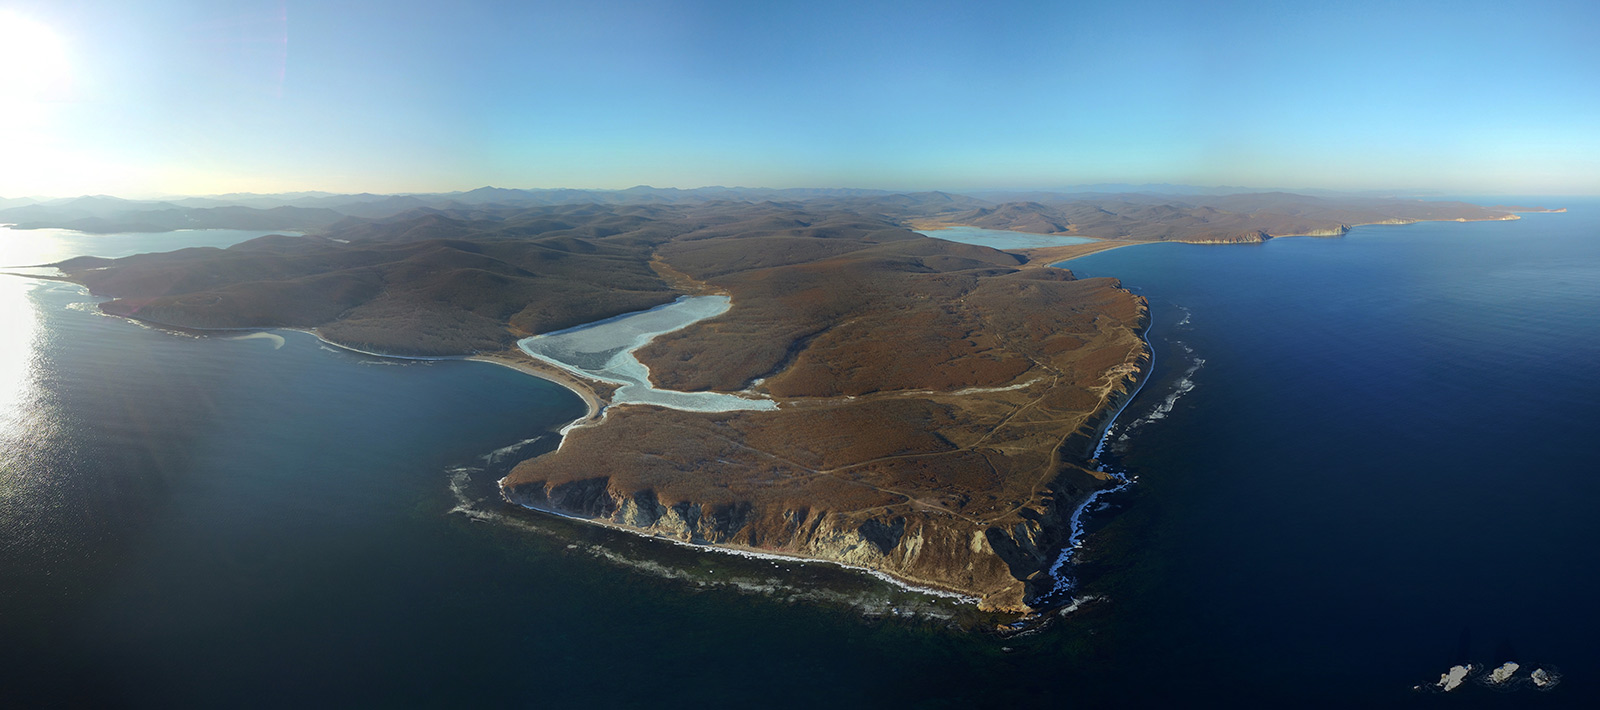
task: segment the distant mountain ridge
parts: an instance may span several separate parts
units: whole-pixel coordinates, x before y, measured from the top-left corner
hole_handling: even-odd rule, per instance
[[[912,221],[922,228],[961,226],[1139,241],[1252,242],[1286,236],[1338,236],[1359,224],[1398,224],[1435,220],[1471,221],[1516,219],[1515,211],[1545,211],[1541,208],[1483,207],[1460,202],[1405,200],[1358,197],[1328,198],[1280,192],[1242,194],[1173,196],[1136,193],[1112,194],[1028,194],[1031,199]]]
[[[509,210],[576,205],[619,206],[702,206],[722,204],[772,204],[789,208],[852,213],[921,228],[961,225],[1049,234],[1069,234],[1115,239],[1206,241],[1250,241],[1294,234],[1331,235],[1356,224],[1393,223],[1435,219],[1503,219],[1518,211],[1534,211],[1541,208],[1484,208],[1462,203],[1388,199],[1356,195],[1316,196],[1285,192],[1229,192],[1235,188],[1203,188],[1164,184],[1131,185],[1102,184],[1063,189],[1076,191],[983,192],[976,195],[939,191],[905,192],[851,188],[753,188],[712,186],[688,189],[637,186],[620,190],[528,189],[487,186],[464,192],[394,195],[305,192],[270,195],[238,194],[135,201],[103,195],[44,200],[21,198],[0,209],[0,224],[14,224],[17,229],[60,228],[99,233],[219,228],[320,232],[350,220],[381,220],[438,213],[462,220]]]

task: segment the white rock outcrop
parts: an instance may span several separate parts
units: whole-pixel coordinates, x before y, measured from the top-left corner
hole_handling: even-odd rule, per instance
[[[1533,671],[1531,675],[1531,679],[1535,685],[1540,688],[1545,688],[1554,684],[1554,678],[1548,672],[1541,668]]]
[[[1490,683],[1498,685],[1506,682],[1512,678],[1515,673],[1520,667],[1519,663],[1508,661],[1491,672],[1488,679]]]
[[[1437,686],[1441,688],[1446,692],[1454,690],[1462,684],[1471,670],[1471,665],[1458,665],[1450,668],[1447,673],[1442,674]]]

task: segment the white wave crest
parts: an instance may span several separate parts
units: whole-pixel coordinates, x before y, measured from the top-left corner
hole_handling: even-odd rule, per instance
[[[1191,357],[1189,365],[1182,374],[1174,383],[1172,388],[1162,400],[1146,414],[1125,426],[1119,441],[1123,441],[1135,431],[1146,424],[1164,419],[1174,410],[1177,403],[1183,396],[1193,391],[1196,386],[1195,376],[1206,362],[1204,358]],[[1186,356],[1192,356],[1194,350],[1182,341],[1174,341],[1174,344],[1182,349]]]
[[[1192,391],[1196,386],[1192,376],[1204,363],[1205,359],[1195,358],[1193,364],[1179,380],[1175,383],[1172,391],[1153,410],[1140,420],[1135,422],[1132,426],[1163,419],[1172,412],[1178,400],[1186,394]]]
[[[265,332],[257,332],[244,335],[229,337],[228,340],[238,341],[249,340],[265,340],[270,342],[274,350],[280,349],[284,346],[286,341],[284,337],[275,333]]]
[[[543,435],[531,437],[507,446],[499,448],[487,454],[482,457],[485,462],[492,465],[498,463],[508,456],[528,445],[536,442],[542,439]]]

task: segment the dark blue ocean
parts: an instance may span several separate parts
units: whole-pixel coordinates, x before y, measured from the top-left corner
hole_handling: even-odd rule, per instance
[[[1568,202],[1571,212],[1509,222],[1362,227],[1339,239],[1283,239],[1256,246],[1150,245],[1113,250],[1066,264],[1081,275],[1115,275],[1151,301],[1156,370],[1114,430],[1109,462],[1138,479],[1097,514],[1078,575],[1081,592],[1105,597],[1035,635],[1009,639],[945,630],[942,608],[850,572],[713,555],[505,509],[493,500],[493,480],[508,462],[556,444],[554,432],[583,409],[574,395],[506,368],[466,361],[402,364],[334,350],[301,333],[240,340],[159,332],[95,313],[93,299],[69,284],[0,276],[0,706],[205,707],[363,706],[620,707],[1104,707],[1160,703],[1319,706],[1585,706],[1597,701],[1600,619],[1588,606],[1597,582],[1600,401],[1600,203]],[[1414,691],[1457,663],[1497,664],[1508,659],[1558,672],[1553,691],[1489,689],[1473,682],[1447,695]]]
[[[1583,200],[1565,214],[1529,214],[1519,221],[1358,227],[1341,239],[1292,238],[1245,246],[1163,244],[1114,250],[1066,263],[1081,276],[1114,275],[1151,302],[1155,377],[1112,435],[1117,462],[1139,478],[1104,531],[1098,558],[1132,664],[1169,675],[1150,694],[1398,704],[1449,700],[1448,706],[1600,703],[1600,617],[1591,606],[1600,576],[1600,465],[1600,204]],[[1407,690],[1462,662],[1497,665],[1516,660],[1524,677],[1536,666],[1559,670],[1560,684],[1550,691],[1498,692],[1469,683],[1446,698],[1409,698]]]

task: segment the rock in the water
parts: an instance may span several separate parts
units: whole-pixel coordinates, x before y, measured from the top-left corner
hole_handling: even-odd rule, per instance
[[[1459,665],[1451,667],[1447,673],[1442,674],[1437,686],[1448,692],[1453,690],[1460,686],[1467,676],[1471,669],[1471,665]]]
[[[1494,684],[1502,684],[1511,679],[1520,666],[1515,662],[1508,661],[1501,666],[1493,670],[1490,674],[1489,681]]]
[[[1544,669],[1540,668],[1533,671],[1530,678],[1537,687],[1544,688],[1551,686],[1554,682],[1554,678]]]

